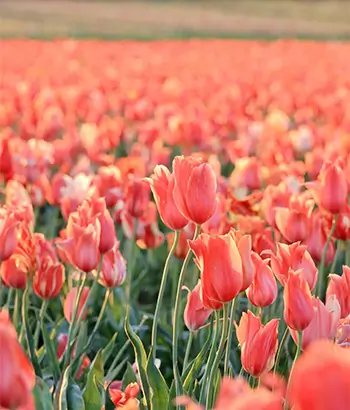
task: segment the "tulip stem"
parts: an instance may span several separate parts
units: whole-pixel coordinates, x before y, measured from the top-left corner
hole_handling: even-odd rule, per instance
[[[294,358],[293,362],[289,375],[286,398],[287,396],[288,398],[288,393],[291,381],[291,380],[295,366],[296,363],[301,353],[302,341],[302,331],[298,331],[298,341],[296,353]],[[286,410],[288,409],[288,405],[287,401],[285,401],[284,410]]]
[[[173,255],[179,240],[180,231],[175,231],[174,240],[165,262],[161,281],[155,310],[152,327],[151,346],[153,355],[153,359],[156,359],[157,339],[157,330],[161,306],[168,278],[169,266],[172,255]]]
[[[215,355],[217,345],[219,337],[219,332],[220,318],[219,311],[215,309],[215,327],[212,346],[210,350],[209,357],[207,363],[205,367],[205,371],[204,375],[202,379],[202,384],[199,402],[202,404],[207,391],[208,383],[209,372],[212,367],[212,365]]]
[[[187,343],[186,351],[184,360],[183,369],[183,374],[188,365],[191,349],[193,341],[193,333],[194,332],[190,331]]]
[[[107,307],[109,298],[112,290],[113,289],[109,288],[106,291],[105,296],[99,315],[95,325],[91,334],[87,342],[86,347],[87,348],[89,347],[100,325]]]
[[[276,357],[274,369],[274,373],[276,373],[277,372],[280,360],[283,347],[289,335],[289,330],[288,326],[287,326],[284,332],[281,340],[279,345]]]
[[[131,242],[128,254],[127,263],[127,268],[128,266],[127,272],[128,272],[125,291],[126,292],[127,304],[130,306],[133,275],[136,259],[136,254],[137,244],[136,242],[137,238],[137,234],[138,220],[139,219],[135,218],[133,228],[133,236],[130,240]]]
[[[180,375],[178,365],[178,340],[180,331],[181,309],[181,294],[186,271],[188,265],[193,251],[189,248],[183,263],[179,276],[176,295],[175,301],[174,312],[173,335],[173,349],[172,353],[173,367],[173,371],[175,383],[176,391],[176,396],[180,396],[182,393],[182,387]],[[197,239],[200,232],[200,225],[197,225],[195,231],[194,235],[193,240]]]
[[[234,316],[235,311],[236,299],[238,298],[238,294],[237,296],[231,303],[231,307],[229,319],[229,323],[227,341],[225,356],[224,367],[224,375],[228,375],[229,365],[229,361],[231,348],[232,340]]]
[[[15,300],[13,316],[13,322],[16,329],[19,334],[19,323],[20,313],[21,295],[21,290],[17,289],[15,291]]]
[[[324,246],[321,258],[320,267],[319,265],[318,279],[316,291],[316,296],[320,297],[321,300],[323,296],[324,280],[324,275],[326,260],[328,248],[335,230],[337,222],[339,215],[335,215],[333,219],[333,221],[331,229],[328,237]]]
[[[44,318],[47,308],[48,304],[48,300],[44,299],[43,299],[39,314],[39,318],[38,321],[36,325],[34,336],[34,345],[36,350],[38,347],[38,345],[40,330],[42,322],[42,318]]]
[[[218,370],[223,350],[224,350],[229,324],[229,306],[226,302],[223,306],[223,325],[220,342],[219,347],[216,353],[213,365],[211,371],[208,386],[207,395],[206,410],[212,407],[213,396],[214,390],[214,380]]]
[[[77,319],[78,307],[79,307],[82,294],[87,278],[87,274],[85,273],[84,272],[84,277],[82,280],[78,290],[73,311],[71,322],[69,327],[68,336],[67,346],[65,354],[64,361],[63,369],[66,369],[67,366],[70,358],[71,352],[71,344],[73,337],[73,332],[74,328],[78,326],[79,320],[82,315],[80,315]],[[83,313],[84,308],[82,308],[81,311]]]

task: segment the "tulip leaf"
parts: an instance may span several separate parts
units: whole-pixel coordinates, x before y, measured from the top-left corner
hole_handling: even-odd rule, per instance
[[[147,356],[142,342],[138,335],[133,331],[130,325],[129,320],[129,314],[127,314],[125,321],[125,331],[127,336],[130,340],[134,348],[135,358],[140,377],[140,382],[144,400],[146,402],[147,408],[150,408],[149,399],[150,395],[149,392],[149,382],[148,382],[146,369],[147,367]]]
[[[52,398],[49,388],[42,378],[36,377],[36,384],[33,390],[33,395],[34,399],[35,407],[36,410],[51,410],[53,409]]]
[[[79,387],[74,381],[70,380],[67,389],[67,398],[68,410],[85,410],[85,406],[84,401],[82,394],[82,393]]]
[[[124,358],[114,369],[110,369],[106,377],[107,382],[108,381],[112,381],[115,379],[122,369],[127,361],[127,358]]]
[[[98,383],[103,385],[104,375],[102,353],[101,349],[97,354],[92,364],[91,364],[89,373],[88,373],[86,385],[83,392],[83,396],[86,410],[101,410],[102,404],[102,397],[98,387]]]
[[[71,370],[70,366],[67,366],[59,381],[56,392],[54,402],[54,410],[70,410],[68,409],[67,398],[67,390],[69,382],[70,370]]]
[[[41,328],[44,342],[45,349],[48,357],[48,362],[51,368],[53,376],[55,381],[58,381],[60,377],[60,368],[55,349],[54,342],[50,337],[47,330],[45,325],[42,320],[41,324]]]
[[[87,326],[87,322],[85,321],[81,321],[79,332],[76,344],[76,347],[75,356],[80,357],[84,351],[85,353],[85,348],[87,340],[87,333],[88,331]]]
[[[169,392],[168,401],[167,409],[169,410],[173,410],[175,409],[174,400],[176,396],[176,392],[175,381],[173,380],[171,384]]]
[[[117,331],[113,336],[109,342],[102,351],[103,364],[106,365],[106,364],[112,353],[115,346],[115,343],[118,333]]]
[[[149,355],[147,365],[147,374],[150,387],[150,410],[165,409],[167,408],[169,397],[169,390],[163,376],[160,371],[155,365],[151,348]]]
[[[128,361],[126,370],[123,376],[122,383],[122,389],[124,390],[128,384],[135,382],[137,382],[137,378],[135,373],[130,363]]]

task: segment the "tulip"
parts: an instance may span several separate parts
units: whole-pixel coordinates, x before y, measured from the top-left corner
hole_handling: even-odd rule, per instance
[[[63,264],[58,263],[47,257],[45,257],[38,266],[38,268],[34,275],[33,282],[33,289],[36,294],[40,297],[44,299],[50,299],[58,296],[62,288],[64,282],[65,276],[65,272]]]
[[[190,157],[176,156],[173,162],[173,171],[175,179],[175,184],[173,193],[175,204],[184,217],[197,224],[202,224],[207,221],[214,214],[217,204],[216,194],[217,184],[215,172],[209,164],[203,163],[201,159]]]
[[[64,301],[64,307],[63,305],[64,315],[66,319],[70,324],[72,322],[73,314],[77,298],[78,288],[74,286],[68,293]],[[87,308],[86,304],[90,291],[87,286],[83,287],[78,307],[77,306],[76,321],[80,319],[85,319],[87,312]]]
[[[350,314],[348,317],[340,320],[337,329],[337,333],[335,341],[338,344],[342,347],[346,347],[349,348],[350,346]]]
[[[262,260],[260,256],[256,253],[252,251],[252,259],[255,269],[254,278],[250,286],[247,288],[246,293],[249,301],[255,306],[261,307],[265,307],[273,303],[276,299],[278,290],[277,288],[277,284],[271,269],[268,265],[268,260]]]
[[[121,254],[118,249],[117,243],[111,250],[104,254],[102,261],[102,267],[99,279],[99,282],[102,286],[114,288],[122,285],[126,277],[126,261]]]
[[[200,296],[201,285],[200,280],[191,292],[189,290],[187,297],[187,303],[185,307],[184,314],[184,320],[185,324],[189,330],[193,332],[197,330],[204,325],[207,320],[210,316],[213,310],[207,308],[204,306]]]
[[[26,356],[20,344],[17,340],[17,336],[16,331],[10,320],[9,313],[5,310],[0,310],[0,338],[1,342],[0,357],[0,408],[9,409],[17,409],[18,407],[28,405],[32,399],[32,391],[35,385],[35,373],[32,364]],[[34,406],[30,408],[34,409]]]
[[[335,295],[340,305],[341,309],[341,318],[347,317],[350,313],[350,267],[346,266],[343,266],[343,272],[342,276],[334,274],[329,275],[330,280],[328,286],[326,295],[327,299],[333,295]]]
[[[305,350],[313,341],[321,339],[328,339],[333,340],[335,337],[337,332],[337,328],[340,318],[340,305],[336,298],[333,296],[327,300],[326,306],[319,298],[313,300],[314,308],[314,315],[312,320],[308,327],[306,327],[302,333],[302,349]],[[297,331],[291,330],[291,334],[296,344],[298,344],[298,336]]]
[[[274,228],[276,227],[275,223],[276,217],[276,207],[288,207],[291,194],[292,194],[286,183],[280,183],[278,186],[268,185],[264,191],[263,198],[261,202],[261,209],[264,217],[268,224]]]
[[[350,240],[350,205],[349,205],[339,214],[335,224],[334,234],[333,237],[340,240],[345,242]],[[325,215],[328,229],[331,230],[334,218],[333,215],[329,214]]]
[[[192,238],[188,236],[187,232],[183,230],[184,231],[181,231],[179,235],[179,239],[176,247],[174,251],[174,256],[177,258],[181,259],[185,259],[188,249],[188,243],[187,241]],[[168,250],[169,252],[171,248],[174,241],[175,233],[173,232],[168,232],[166,235],[166,238]]]
[[[116,167],[111,165],[107,167],[100,167],[98,170],[98,174],[95,181],[99,196],[105,198],[106,204],[109,209],[114,207],[119,201],[122,197],[122,192],[121,188],[122,184],[122,179],[120,170]]]
[[[117,409],[126,409],[135,410],[139,408],[139,403],[136,398],[139,392],[139,384],[132,382],[127,385],[124,392],[119,389],[119,385],[115,386],[113,381],[109,388],[109,394],[111,399],[113,403]]]
[[[0,262],[8,259],[13,253],[17,245],[18,239],[18,228],[19,222],[16,217],[15,213],[5,208],[1,207],[0,210]]]
[[[18,289],[25,289],[27,282],[28,271],[29,267],[27,258],[15,254],[5,261],[1,263],[0,270],[0,275],[3,282],[6,286],[11,288]]]
[[[240,291],[243,281],[243,275],[242,260],[233,236],[230,232],[229,234],[224,235],[210,236],[206,234],[201,234],[197,240],[189,241],[189,245],[195,255],[195,261],[201,272],[201,278],[202,300],[204,305],[209,308],[216,309],[220,309],[223,303],[233,300]]]
[[[304,278],[296,272],[291,272],[286,283],[284,290],[284,319],[288,327],[297,331],[301,331],[308,327],[314,316],[313,300],[309,286]]]
[[[328,341],[317,341],[310,345],[305,354],[297,361],[291,378],[289,387],[288,400],[290,407],[299,410],[309,410],[313,409],[322,410],[348,410],[350,401],[350,350],[341,348]]]
[[[157,165],[154,169],[153,175],[149,178],[147,180],[150,184],[153,195],[161,218],[164,224],[169,228],[173,230],[182,230],[188,223],[188,219],[181,214],[175,204],[173,194],[175,182],[174,177],[166,167],[162,165]]]
[[[317,181],[307,183],[306,185],[311,192],[318,205],[323,209],[333,214],[340,214],[348,204],[348,188],[346,176],[341,163],[340,158],[334,163],[330,162],[326,162],[323,166],[319,174]]]
[[[274,359],[277,351],[278,343],[278,319],[273,319],[264,326],[261,322],[259,318],[255,316],[252,312],[248,311],[248,313],[243,313],[239,325],[236,325],[237,336],[241,349],[241,359],[242,365],[247,372],[253,376],[258,377],[262,374],[270,371],[274,364]]]
[[[0,139],[0,174],[2,174],[7,178],[5,179],[10,178],[13,172],[13,162],[12,155],[9,142],[10,142],[10,137],[6,137],[2,139]]]
[[[234,188],[243,187],[249,190],[256,190],[261,188],[262,180],[262,176],[261,165],[256,157],[245,157],[243,158],[239,158],[235,163],[235,168],[230,177],[230,182]]]
[[[127,184],[125,192],[125,209],[132,217],[137,218],[141,217],[146,210],[149,202],[149,197],[150,189],[149,184],[143,180],[137,180],[131,179]]]
[[[313,290],[317,282],[318,270],[308,250],[306,245],[301,245],[299,241],[290,245],[279,243],[277,243],[277,250],[276,254],[269,252],[268,253],[271,257],[270,261],[272,270],[283,287],[287,282],[290,270],[295,271],[299,271],[302,276],[307,282],[311,290]]]

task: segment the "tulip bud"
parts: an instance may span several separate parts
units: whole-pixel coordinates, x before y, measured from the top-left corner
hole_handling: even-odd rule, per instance
[[[150,193],[150,189],[149,184],[143,180],[137,181],[133,179],[128,182],[125,193],[125,209],[132,217],[137,218],[141,217],[146,210],[149,202]]]
[[[55,263],[48,258],[44,258],[38,267],[34,275],[33,282],[33,289],[36,294],[40,297],[44,299],[50,299],[58,296],[62,288],[64,281],[65,276],[63,264]]]
[[[5,208],[0,208],[0,262],[7,260],[11,256],[15,249],[17,245],[18,239],[18,227],[19,223],[14,213],[9,211]]]
[[[77,297],[78,289],[77,287],[73,287],[68,293],[65,299],[63,309],[64,307],[64,315],[67,320],[70,324],[73,318],[73,313],[75,306]],[[89,296],[90,291],[88,287],[83,287],[78,307],[77,309],[76,320],[78,320],[78,318],[85,319],[87,312],[87,308],[86,303]]]
[[[335,295],[340,305],[341,311],[341,318],[347,317],[350,313],[350,267],[346,266],[343,266],[343,272],[342,276],[334,274],[330,274],[329,277],[330,279],[327,290],[327,299],[333,295]]]
[[[99,281],[102,286],[109,287],[117,287],[122,285],[125,279],[126,275],[126,261],[121,254],[118,249],[117,244],[111,250],[104,254],[102,262],[102,269],[100,275]]]
[[[13,254],[10,258],[1,263],[0,270],[0,275],[3,282],[7,286],[11,288],[18,289],[24,289],[26,286],[29,266],[27,260],[24,256]]]
[[[212,309],[209,309],[204,306],[200,296],[201,289],[201,285],[200,280],[193,290],[188,292],[187,299],[187,303],[184,312],[184,320],[185,324],[189,330],[193,332],[197,330],[202,327],[212,313]]]
[[[310,289],[305,279],[298,273],[291,272],[286,283],[284,290],[284,319],[288,327],[297,331],[301,331],[308,327],[313,318],[314,314],[313,300]]]

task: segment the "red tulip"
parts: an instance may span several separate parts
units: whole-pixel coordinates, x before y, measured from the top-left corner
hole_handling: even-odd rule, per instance
[[[307,328],[310,324],[314,316],[313,300],[309,286],[304,278],[299,274],[295,272],[291,272],[285,285],[284,292],[284,319],[288,327],[294,330],[301,331]]]
[[[189,330],[193,332],[197,330],[204,325],[207,320],[210,316],[212,312],[212,310],[205,307],[200,297],[201,285],[200,280],[191,292],[189,290],[187,297],[187,303],[185,307],[184,314],[184,320],[185,324]]]
[[[124,392],[119,389],[119,385],[114,388],[114,381],[109,388],[109,394],[112,401],[116,408],[121,409],[123,408],[133,410],[138,408],[138,401],[136,398],[139,392],[139,385],[136,383],[129,383],[126,387]]]
[[[230,177],[230,182],[234,188],[239,188],[244,187],[251,191],[260,189],[262,182],[262,169],[261,165],[256,157],[245,157],[243,158],[239,158],[235,163],[235,168]]]
[[[243,282],[242,265],[242,260],[233,236],[231,233],[224,235],[210,236],[206,234],[201,234],[197,240],[189,241],[190,247],[196,256],[195,261],[201,272],[202,301],[205,306],[214,309],[220,309],[223,303],[233,300],[240,291]]]
[[[103,286],[108,287],[117,287],[122,285],[125,279],[126,275],[126,261],[121,254],[118,249],[118,245],[116,245],[103,256],[102,265],[99,281]]]
[[[305,354],[300,357],[296,364],[290,381],[288,399],[290,406],[298,410],[309,410],[313,409],[322,410],[348,410],[350,401],[350,350],[341,348],[328,341],[317,341],[310,345]]]
[[[40,297],[44,299],[50,299],[58,296],[62,288],[64,282],[65,276],[65,270],[63,264],[54,261],[48,257],[44,257],[41,261],[34,275],[33,280],[33,289],[36,294]]]
[[[350,313],[350,267],[346,266],[343,266],[343,272],[342,276],[334,274],[329,275],[330,279],[327,290],[327,300],[330,296],[335,295],[340,304],[341,310],[341,318],[347,317]]]
[[[274,302],[277,296],[278,289],[277,288],[277,284],[271,269],[268,265],[268,260],[262,260],[260,256],[256,253],[252,251],[252,259],[255,269],[254,278],[251,284],[247,289],[246,292],[248,299],[254,306],[263,307],[268,306]]]
[[[241,361],[244,368],[248,373],[256,377],[271,370],[274,364],[274,359],[277,351],[278,343],[278,319],[273,319],[264,326],[261,322],[259,318],[255,316],[252,312],[248,311],[248,313],[243,313],[239,325],[236,325],[237,336],[241,349]]]
[[[230,233],[234,239],[241,257],[242,263],[242,278],[243,280],[241,290],[242,291],[246,290],[251,284],[253,280],[255,273],[255,267],[252,258],[252,240],[251,235],[244,235],[239,231],[235,231],[231,229]]]
[[[6,286],[12,288],[19,289],[23,289],[26,287],[29,268],[28,260],[26,257],[18,255],[13,255],[8,259],[1,263],[0,270],[1,279]]]
[[[78,292],[78,288],[74,286],[68,293],[64,301],[64,315],[67,320],[70,324],[73,318],[73,313],[76,302]],[[76,320],[80,319],[85,319],[87,312],[87,308],[86,303],[89,296],[90,291],[88,287],[84,287],[82,291],[78,307],[77,309]]]
[[[11,256],[15,249],[17,245],[18,239],[18,230],[19,222],[14,212],[12,212],[2,206],[0,209],[0,262],[7,260]]]
[[[0,338],[1,342],[0,357],[0,408],[9,409],[16,409],[22,406],[28,405],[32,400],[32,393],[35,383],[35,374],[32,364],[26,356],[20,344],[17,340],[17,336],[16,331],[10,320],[9,314],[5,309],[0,312]],[[35,408],[28,406],[28,410]]]
[[[99,196],[105,198],[106,204],[109,209],[114,207],[118,203],[122,197],[122,179],[120,170],[116,167],[111,165],[111,166],[100,167],[98,170],[98,174],[95,181]]]
[[[175,204],[173,194],[175,182],[174,177],[166,167],[162,165],[157,165],[154,169],[154,173],[148,180],[157,205],[158,211],[162,220],[167,227],[173,230],[182,230],[188,223],[188,219],[181,214]]]
[[[230,225],[229,223],[227,214],[228,210],[228,201],[226,197],[221,193],[217,193],[217,201],[218,201],[216,209],[214,213],[209,220],[206,221],[201,227],[201,232],[213,235],[214,234],[220,234],[220,235],[228,233],[230,229]]]
[[[131,179],[127,184],[125,194],[125,209],[132,217],[137,218],[141,217],[146,210],[149,202],[149,197],[150,189],[149,184],[143,180],[139,180]]]
[[[175,185],[173,194],[175,203],[180,212],[189,220],[197,224],[203,224],[214,214],[217,204],[216,194],[217,184],[215,172],[209,164],[203,163],[200,159],[193,157],[189,157],[177,156],[173,162],[173,169],[175,180]]]

